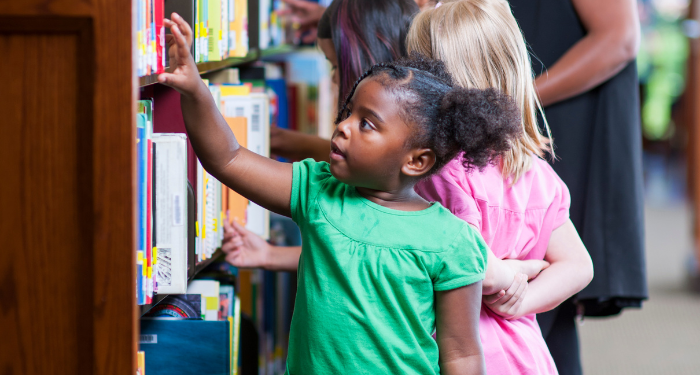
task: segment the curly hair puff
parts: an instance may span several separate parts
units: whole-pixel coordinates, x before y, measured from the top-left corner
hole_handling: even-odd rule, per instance
[[[406,122],[415,126],[417,132],[405,143],[408,148],[428,148],[434,151],[436,158],[435,165],[427,175],[438,172],[445,164],[461,153],[462,163],[466,169],[481,169],[496,162],[500,156],[511,149],[513,143],[522,133],[520,112],[515,102],[507,95],[495,89],[467,89],[455,86],[442,61],[430,59],[414,52],[408,57],[391,62],[376,64],[359,77],[346,98],[336,120],[336,125],[349,116],[348,104],[361,81],[369,77],[374,77],[384,86],[396,94],[401,116]]]

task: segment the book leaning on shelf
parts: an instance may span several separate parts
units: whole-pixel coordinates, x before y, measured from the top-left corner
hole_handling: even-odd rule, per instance
[[[169,296],[165,299],[140,321],[139,349],[143,351],[146,359],[145,368],[148,375],[221,374],[237,374],[239,369],[238,363],[240,334],[240,303],[232,285],[221,285],[217,280],[195,280],[190,283],[186,295]]]

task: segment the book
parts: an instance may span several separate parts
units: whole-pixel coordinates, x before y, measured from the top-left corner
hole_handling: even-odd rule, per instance
[[[163,73],[165,66],[165,58],[167,54],[167,45],[165,41],[165,30],[163,21],[165,16],[164,4],[164,0],[154,0],[155,31],[155,56],[156,60],[155,64],[156,68],[156,73]]]
[[[141,145],[141,159],[142,165],[140,179],[142,176],[141,186],[143,190],[139,192],[140,196],[140,207],[142,210],[141,215],[143,220],[142,227],[143,233],[141,249],[144,253],[144,270],[146,277],[145,283],[146,303],[151,303],[155,288],[155,282],[153,278],[153,249],[155,245],[153,235],[153,187],[153,146],[152,142],[153,126],[153,100],[138,100],[138,106],[137,113],[143,116],[144,120],[143,135],[143,139],[140,143]]]
[[[247,95],[235,95],[244,92],[245,86],[223,86],[221,88],[223,108],[222,110],[225,117],[245,117],[247,122],[247,148],[260,155],[269,157],[270,118],[269,113],[269,96],[264,93],[251,93]],[[246,228],[261,236],[265,239],[269,238],[269,211],[250,201],[246,213]]]
[[[196,14],[196,0],[164,0],[164,13],[166,18],[170,19],[173,12],[181,16],[189,25],[193,32],[197,32]],[[196,35],[191,48],[191,53],[195,58],[197,55],[197,49],[196,51],[197,40]],[[164,52],[165,60],[164,65],[165,67],[169,66],[169,57],[166,49]],[[165,29],[165,34],[170,34],[170,29]],[[164,44],[164,49],[168,46]]]
[[[228,319],[224,321],[208,321],[185,319],[155,319],[143,318],[140,325],[139,348],[147,355],[146,368],[148,375],[180,375],[203,374],[231,374],[233,361],[231,357],[233,340],[232,333],[236,329],[231,327],[234,323]]]
[[[187,214],[187,144],[185,135],[177,133],[158,133],[153,135],[153,141],[156,146],[155,171],[156,180],[155,187],[155,233],[157,253],[155,271],[159,294],[181,294],[186,292],[187,286],[188,240]]]
[[[145,352],[141,351],[137,351],[137,375],[146,375],[145,368]]]
[[[226,196],[227,199],[226,206],[228,213],[229,222],[235,221],[242,226],[247,226],[247,210],[249,203],[247,199],[231,189],[226,188],[227,191]],[[224,117],[227,123],[241,146],[247,147],[247,121],[246,117]]]
[[[222,60],[221,41],[221,22],[222,0],[208,0],[208,14],[207,33],[208,37],[207,41],[208,47],[208,61],[218,61]]]
[[[229,19],[229,57],[245,57],[249,51],[248,28],[248,2],[244,0],[233,0],[233,7],[228,8],[230,12]]]
[[[219,281],[211,280],[192,280],[187,289],[187,294],[200,294],[202,303],[202,318],[205,320],[218,320],[220,285]]]
[[[178,295],[169,295],[158,304],[152,308],[144,317],[151,318],[171,318],[194,319],[202,319],[202,296],[199,294],[180,294]]]

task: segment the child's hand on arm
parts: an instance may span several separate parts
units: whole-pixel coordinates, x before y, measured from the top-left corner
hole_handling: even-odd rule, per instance
[[[510,287],[506,290],[492,295],[484,296],[483,300],[489,309],[498,315],[509,320],[523,315],[519,314],[522,304],[527,292],[528,284],[528,275],[519,273],[515,275],[514,279]]]
[[[224,222],[224,243],[221,250],[226,254],[226,259],[231,265],[241,268],[261,268],[274,271],[296,271],[301,251],[301,247],[283,247],[273,246],[259,236],[234,221],[233,224],[229,224],[227,219]]]
[[[463,374],[486,374],[484,356],[479,333],[479,320],[481,301],[481,281],[473,284],[456,289],[436,292],[436,313],[437,339],[440,356],[440,365],[441,373],[446,375]]]
[[[525,315],[541,313],[552,309],[583,289],[593,279],[593,265],[588,253],[571,221],[567,221],[552,232],[546,254],[544,259],[551,264],[529,283],[527,295],[523,300],[518,312],[511,318],[516,319]]]
[[[190,52],[188,41],[192,34],[190,27],[182,18],[173,12],[172,21],[165,23],[170,26],[172,36],[170,42],[171,72],[159,75],[159,82],[174,88],[181,93],[181,108],[189,139],[197,156],[206,170],[217,179],[240,194],[263,207],[286,216],[290,216],[292,165],[287,163],[281,163],[254,153],[240,146],[220,112],[211,94],[201,78]]]

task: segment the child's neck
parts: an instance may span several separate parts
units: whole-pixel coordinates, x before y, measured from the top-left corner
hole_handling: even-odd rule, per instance
[[[418,211],[423,210],[431,206],[431,203],[419,196],[414,190],[414,185],[412,184],[409,186],[404,186],[399,189],[390,191],[383,191],[360,187],[356,187],[356,189],[360,195],[374,203],[391,209],[403,211]]]

